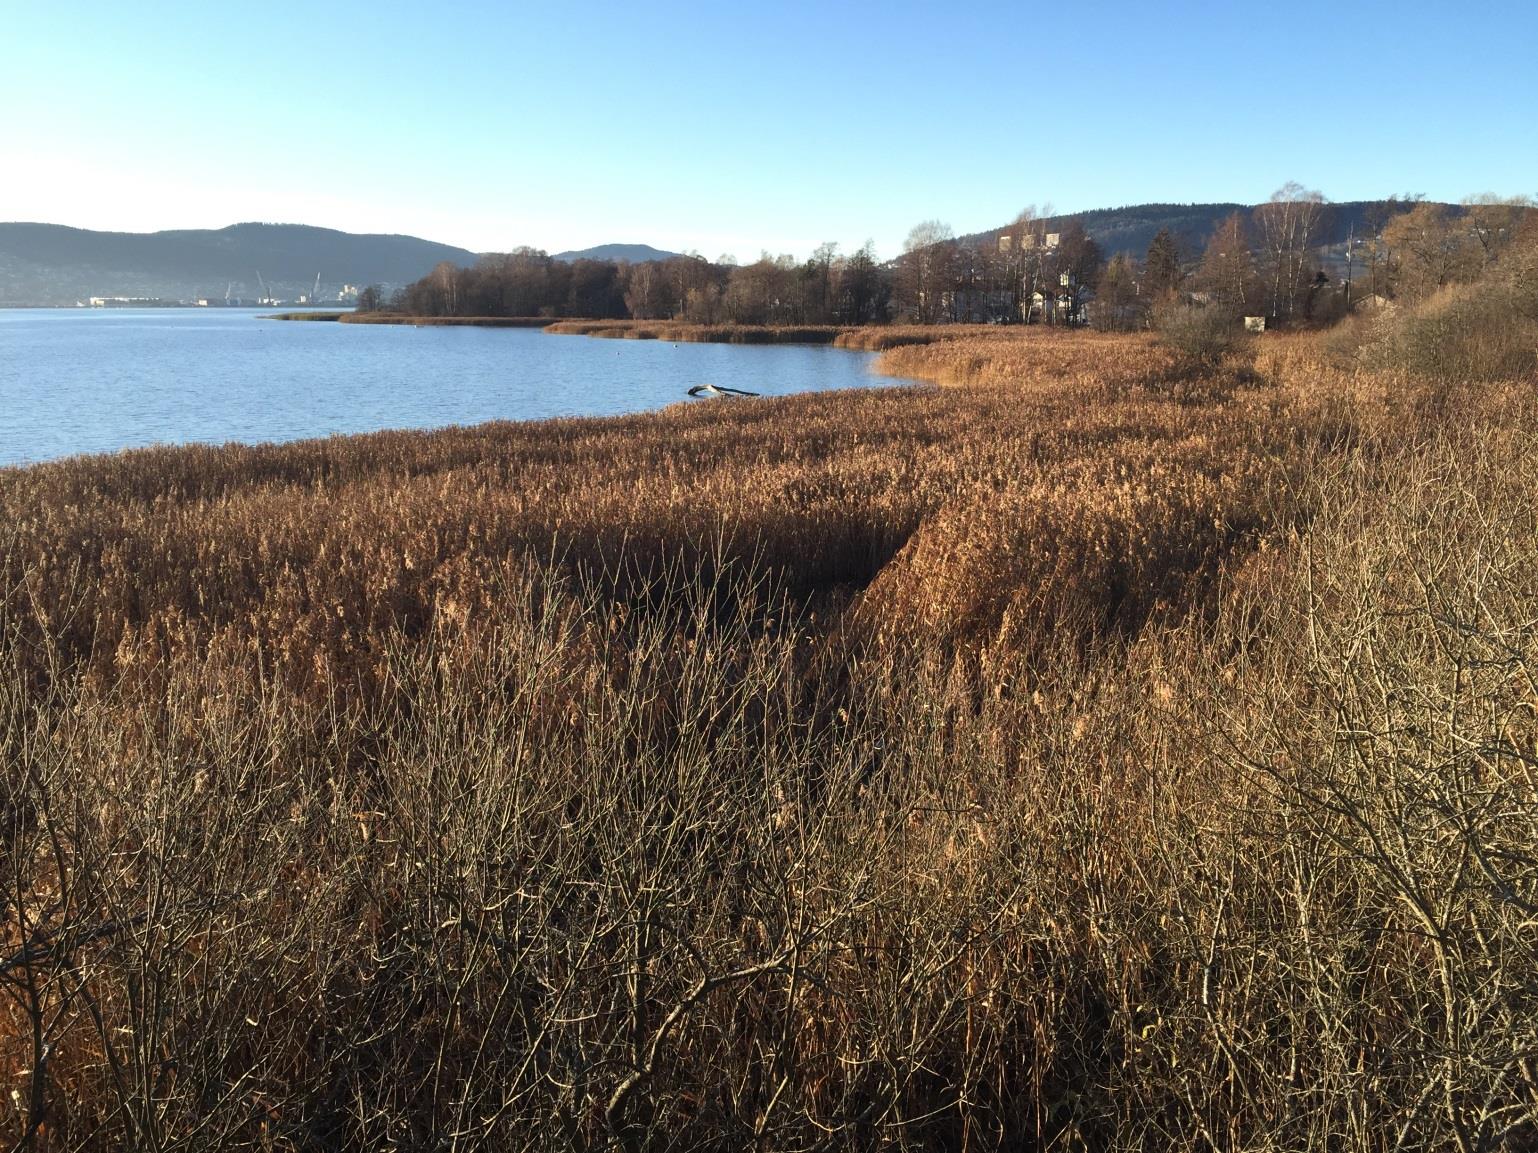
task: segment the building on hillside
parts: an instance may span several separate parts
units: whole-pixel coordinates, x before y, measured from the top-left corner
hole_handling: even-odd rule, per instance
[[[1026,231],[1019,236],[1019,249],[1023,252],[1037,249],[1050,250],[1056,249],[1060,243],[1060,233],[1055,232],[1042,234]],[[1001,233],[998,238],[997,245],[999,254],[1008,254],[1014,250],[1016,239],[1013,233]]]

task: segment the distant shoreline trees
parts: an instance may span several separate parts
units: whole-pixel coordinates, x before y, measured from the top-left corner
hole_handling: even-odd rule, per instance
[[[595,260],[561,261],[533,248],[487,256],[467,268],[444,262],[387,300],[379,286],[369,286],[359,294],[358,311],[388,311],[423,317],[523,317],[658,320],[678,319],[701,324],[723,323],[775,325],[831,324],[864,325],[885,323],[892,318],[897,273],[877,261],[871,243],[846,256],[832,243],[821,245],[806,262],[764,253],[752,264],[713,263],[695,254],[636,264]]]
[[[1006,228],[963,242],[942,221],[930,219],[913,227],[898,259],[881,263],[869,243],[849,255],[827,242],[802,261],[765,252],[748,264],[725,256],[714,263],[695,253],[642,264],[585,259],[567,262],[530,247],[484,257],[466,268],[446,262],[387,299],[377,285],[359,294],[358,309],[434,317],[502,317],[679,320],[700,324],[779,325],[867,325],[901,321],[911,323],[1087,324],[1108,329],[1140,329],[1170,303],[1218,307],[1231,316],[1262,315],[1273,325],[1315,324],[1340,318],[1353,306],[1353,273],[1363,274],[1357,296],[1417,299],[1446,285],[1471,282],[1493,262],[1536,210],[1532,200],[1480,196],[1455,207],[1393,197],[1351,210],[1344,222],[1323,194],[1289,181],[1261,206],[1231,214],[1203,241],[1160,228],[1145,252],[1105,252],[1080,221],[1069,218],[1050,230],[1051,212],[1028,207]]]

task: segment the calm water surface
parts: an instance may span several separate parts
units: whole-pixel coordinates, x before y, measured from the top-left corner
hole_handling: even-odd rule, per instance
[[[647,410],[685,399],[688,386],[707,382],[771,395],[908,382],[871,373],[873,355],[825,347],[688,344],[546,335],[538,330],[284,322],[261,319],[263,312],[239,310],[60,310],[0,310],[0,466],[161,443],[283,441],[334,434],[570,415],[604,415]]]

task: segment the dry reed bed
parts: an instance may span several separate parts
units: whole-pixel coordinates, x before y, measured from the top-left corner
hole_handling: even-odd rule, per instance
[[[418,327],[447,326],[495,327],[512,328],[546,328],[553,323],[551,319],[542,317],[460,316],[421,316],[389,312],[373,311],[343,313],[336,318],[341,322],[356,324],[398,324]],[[292,315],[276,319],[296,319]]]
[[[645,417],[348,438],[280,448],[157,450],[0,473],[4,550],[0,925],[0,1074],[15,1092],[0,1117],[12,1135],[96,1148],[860,1148],[1518,1148],[1534,1139],[1535,963],[1538,506],[1533,403],[1518,389],[1427,402],[1372,377],[1333,375],[1303,345],[1271,344],[1261,357],[1269,387],[1198,405],[1065,372],[1043,383],[682,407]]]
[[[959,324],[940,325],[894,325],[857,327],[843,330],[834,343],[839,347],[868,351],[881,351],[908,346],[928,345],[969,338],[994,342],[1006,342],[1021,339],[1027,335],[1025,330],[985,325]]]
[[[564,320],[547,324],[548,333],[627,339],[652,339],[686,342],[754,344],[829,344],[854,350],[877,351],[911,345],[921,345],[970,337],[977,338],[1000,338],[1003,334],[999,328],[977,325],[917,326],[896,325],[851,327],[830,325],[794,325],[702,324],[665,320]]]
[[[828,325],[773,326],[742,324],[718,324],[710,325],[668,320],[647,321],[627,320],[566,320],[552,323],[546,330],[554,334],[626,339],[653,339],[677,342],[751,344],[832,344],[844,329]]]
[[[885,346],[877,367],[884,373],[927,380],[953,386],[1014,385],[1022,381],[1054,384],[1080,390],[1123,393],[1136,386],[1147,386],[1176,373],[1175,357],[1157,344],[1152,334],[1116,335],[1036,327],[1030,328],[975,328],[959,331],[954,338],[932,343],[901,341]]]
[[[1005,596],[1079,597],[1092,614],[1115,615],[1133,579],[1108,570],[1077,585],[1077,556],[1144,566],[1132,601],[1179,600],[1180,581],[1287,509],[1263,509],[1269,492],[1341,435],[1332,412],[1255,392],[1230,405],[1192,409],[1139,393],[1110,404],[1050,382],[1033,389],[975,389],[964,394],[867,392],[722,406],[680,406],[646,417],[372,436],[276,448],[152,450],[10,474],[0,501],[16,540],[5,556],[7,581],[52,608],[36,632],[105,679],[149,653],[198,652],[216,632],[249,637],[307,681],[370,675],[382,639],[398,626],[415,635],[440,611],[478,612],[489,595],[486,574],[514,562],[547,561],[600,574],[614,595],[630,595],[670,562],[707,574],[714,554],[759,564],[796,598],[864,588],[917,531],[921,533],[872,595],[930,605],[929,617],[955,599],[955,580]],[[999,615],[957,608],[971,640],[999,624]],[[1023,558],[1057,567],[1057,584],[1024,579]],[[1019,548],[994,549],[998,535],[1018,531]]]

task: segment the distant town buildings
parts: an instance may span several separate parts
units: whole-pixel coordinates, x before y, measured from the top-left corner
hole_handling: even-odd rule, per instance
[[[200,308],[264,306],[269,307],[291,304],[312,305],[333,303],[348,305],[356,303],[360,288],[353,284],[343,284],[333,292],[328,288],[324,291],[320,291],[317,277],[317,288],[310,293],[302,293],[286,300],[274,289],[254,299],[235,294],[237,283],[232,281],[221,297],[199,295],[176,299],[119,295],[110,296],[96,295],[74,301],[77,308],[135,308],[196,307]]]

